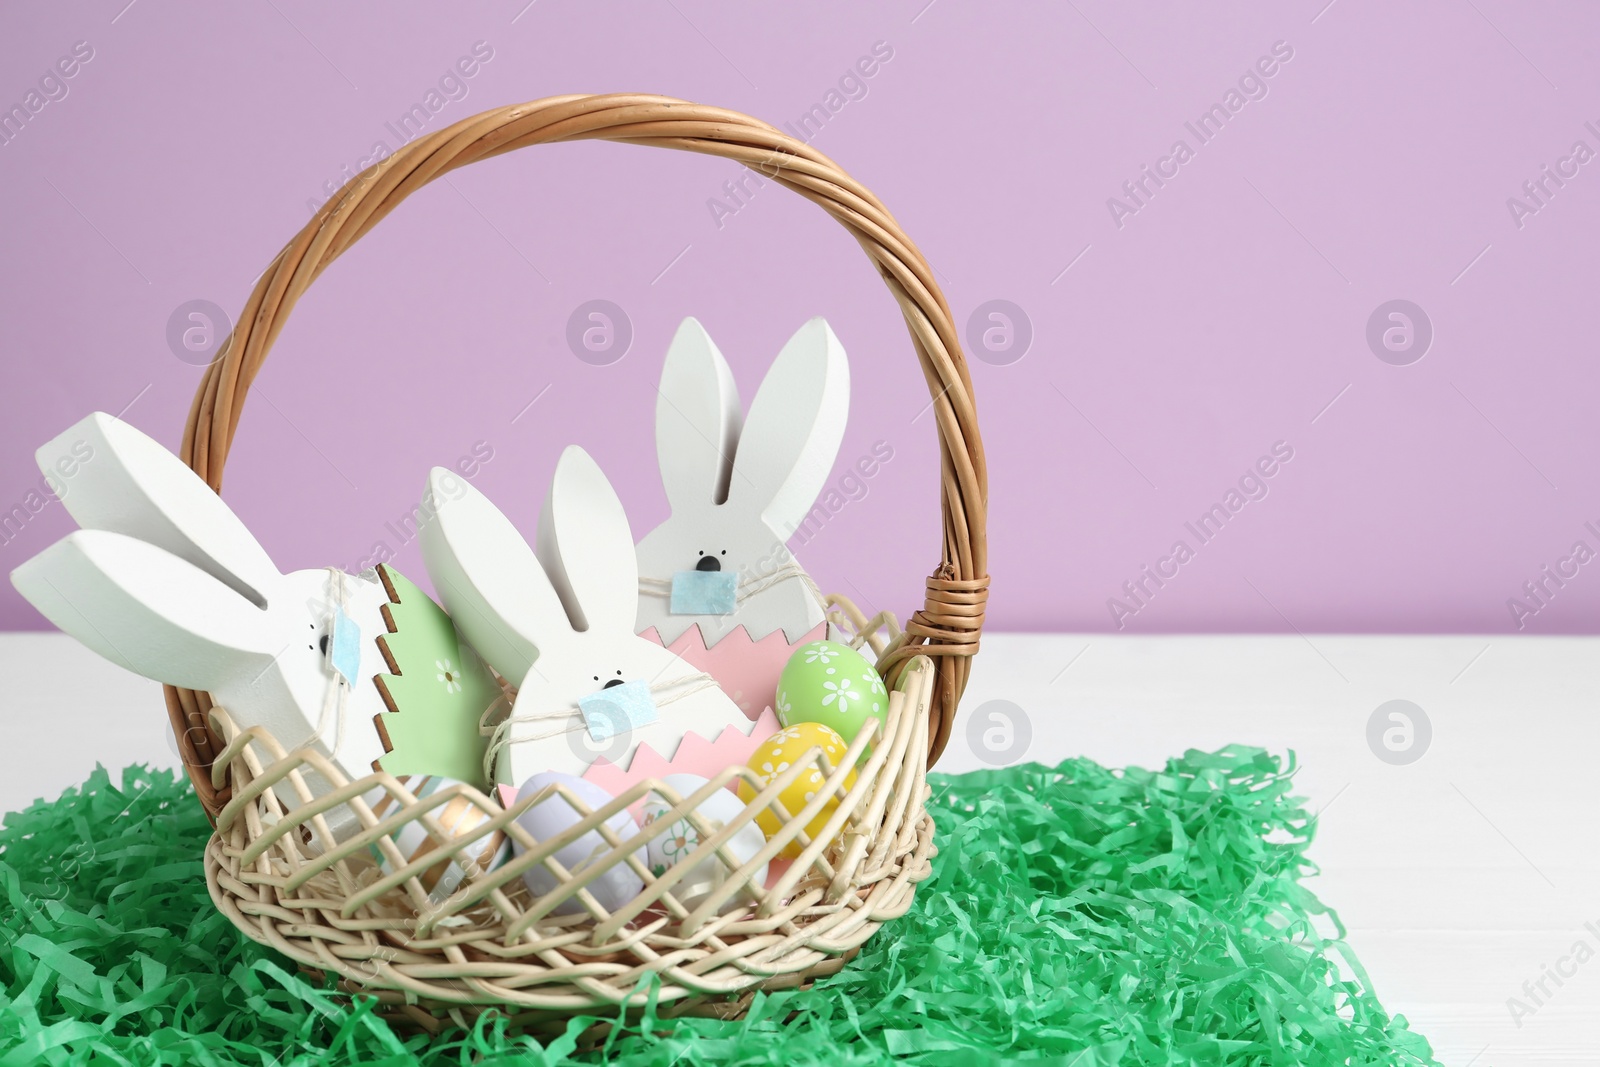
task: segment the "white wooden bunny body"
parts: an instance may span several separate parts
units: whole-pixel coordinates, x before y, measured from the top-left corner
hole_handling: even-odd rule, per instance
[[[740,625],[757,641],[780,629],[791,644],[826,620],[816,588],[786,545],[803,524],[830,475],[848,417],[849,371],[844,349],[823,318],[810,319],[784,345],[765,377],[745,417],[729,366],[698,320],[686,318],[667,351],[656,408],[656,452],[672,515],[638,542],[640,581],[636,630],[654,627],[666,644],[697,624],[708,648]],[[679,594],[707,572],[730,575],[713,611],[694,611],[712,604]]]
[[[434,520],[423,526],[420,541],[427,569],[458,630],[501,675],[519,686],[514,706],[489,745],[495,781],[517,787],[533,775],[554,770],[580,775],[600,756],[625,769],[642,742],[669,760],[687,731],[713,741],[729,725],[748,735],[753,722],[706,676],[663,647],[634,634],[639,573],[626,513],[602,471],[580,447],[572,446],[560,458],[541,514],[536,552],[482,493],[441,467],[431,472],[429,489],[438,505]],[[623,697],[640,699],[624,707]]]
[[[280,573],[245,525],[191,469],[133,426],[98,411],[45,445],[36,454],[41,469],[49,472],[62,457],[88,453],[62,502],[81,528],[15,569],[11,579],[22,595],[55,625],[107,659],[152,680],[209,693],[240,727],[264,726],[287,751],[311,744],[352,781],[368,776],[385,752],[373,718],[386,710],[371,676],[387,670],[375,638],[387,631],[379,608],[389,600],[380,582],[325,569]],[[357,828],[353,811],[341,804],[325,815],[336,841]],[[318,797],[331,788],[322,775],[308,771],[307,784]],[[277,795],[292,807],[295,793],[283,782]],[[342,633],[330,632],[337,615]]]

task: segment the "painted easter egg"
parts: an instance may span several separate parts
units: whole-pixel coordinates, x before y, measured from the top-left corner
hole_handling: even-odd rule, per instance
[[[559,793],[553,791],[518,817],[517,823],[539,842],[554,838],[588,817]],[[643,891],[643,879],[623,860],[587,884],[587,890],[606,911],[615,911]],[[564,786],[591,811],[597,811],[616,798],[596,784],[564,772],[550,771],[531,776],[517,791],[518,802],[554,785]],[[574,877],[608,856],[613,848],[597,830],[590,830],[555,852],[553,858]],[[536,898],[554,891],[559,879],[548,867],[541,863],[523,873],[524,882]],[[637,835],[640,827],[625,807],[607,819],[605,825],[624,841]],[[588,911],[576,894],[553,909],[555,914],[574,914]],[[642,846],[633,853],[642,865],[648,861],[647,851]],[[519,856],[524,849],[514,841]]]
[[[657,877],[687,858],[701,845],[702,837],[688,817],[672,817],[673,806],[662,794],[652,791],[643,806],[643,825],[646,832],[654,834],[647,847],[649,868]],[[732,870],[717,856],[713,855],[698,863],[671,891],[681,904],[692,910],[726,881]],[[696,807],[695,812],[715,832],[734,820],[744,811],[744,804],[727,789],[719,789]],[[741,865],[754,857],[767,842],[766,835],[755,822],[748,822],[728,841],[726,847]],[[673,774],[661,780],[685,800],[709,783],[707,778],[691,774]],[[731,896],[719,910],[729,910],[751,901],[754,897],[742,892]],[[767,865],[763,864],[751,875],[754,884],[765,885]]]
[[[814,722],[799,722],[780,731],[764,741],[746,764],[766,785],[797,762],[813,747],[820,747],[832,768],[839,768],[847,752],[847,746],[841,736],[828,726]],[[826,782],[822,766],[819,760],[779,794],[778,800],[792,818],[812,800]],[[826,823],[838,806],[837,797],[832,797],[807,825],[806,834],[814,841],[818,839]],[[770,839],[784,824],[770,807],[758,814],[757,822]],[[747,804],[758,792],[748,782],[740,781],[740,796]],[[781,855],[793,858],[803,850],[796,838],[785,846]],[[849,790],[855,783],[856,773],[851,769],[842,789]]]
[[[403,864],[394,864],[386,850],[377,844],[370,846],[385,875],[428,855],[450,853],[456,840],[469,835],[500,812],[462,794],[430,809],[431,814],[448,836],[442,839],[428,830],[421,820],[409,821],[387,835],[403,858]],[[509,855],[509,842],[504,831],[496,831],[455,849],[454,854],[427,868],[416,876],[434,903],[440,903],[459,888],[465,879],[481,876],[504,862]],[[439,776],[412,776],[399,779],[420,802],[461,782]],[[381,787],[366,794],[369,805],[380,820],[394,816],[404,804]]]
[[[889,705],[887,690],[875,667],[863,654],[847,645],[829,640],[819,640],[800,646],[789,659],[781,673],[776,694],[776,714],[786,727],[805,722],[821,723],[836,732],[848,745],[869,722],[883,720]]]

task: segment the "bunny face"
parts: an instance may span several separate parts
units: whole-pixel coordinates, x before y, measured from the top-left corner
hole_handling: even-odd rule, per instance
[[[148,437],[112,416],[96,412],[39,450],[39,464],[48,471],[61,456],[87,445],[92,451],[64,504],[82,528],[17,568],[11,579],[20,592],[57,626],[106,658],[152,680],[210,693],[241,727],[264,726],[288,750],[312,741],[351,780],[367,777],[384,751],[372,720],[384,708],[370,675],[385,669],[374,638],[385,631],[380,605],[387,599],[380,583],[318,570],[282,575],[236,516],[194,472]],[[345,616],[360,630],[358,663],[350,686],[339,686],[324,648],[342,580]],[[354,827],[354,814],[343,806],[327,815],[336,839]],[[308,772],[308,784],[318,796],[330,789],[323,776]],[[284,785],[279,797],[293,804],[293,793]]]
[[[268,674],[282,677],[283,692],[269,696],[267,704],[289,703],[298,708],[320,708],[329,681],[333,676],[329,661],[334,614],[340,606],[334,579],[326,569],[296,571],[284,576],[276,594],[269,603],[268,613],[275,618],[270,630],[303,638],[274,657],[275,668]],[[372,576],[343,576],[344,612],[359,629],[359,662],[345,714],[370,730],[373,716],[386,710],[371,677],[389,670],[375,639],[388,631],[381,610],[390,600],[382,584]],[[224,696],[249,681],[230,678],[212,695],[231,710],[242,703],[228,704]],[[281,742],[292,745],[294,738],[278,737]],[[325,745],[333,743],[330,729]],[[362,776],[371,772],[370,760]]]
[[[636,548],[641,573],[669,575],[681,571],[733,573],[746,583],[783,565],[793,558],[780,531],[774,529],[748,499],[732,499],[701,510],[698,521],[690,522],[691,511],[677,515],[646,535]]]
[[[636,679],[651,681],[669,670],[678,659],[660,646],[641,638],[619,643],[617,635],[595,632],[572,632],[564,637],[546,642],[546,651],[525,676],[521,690],[542,690],[541,702],[555,704],[576,704],[579,699]]]
[[[790,641],[797,640],[825,617],[810,586],[796,575],[797,564],[783,537],[749,501],[731,500],[695,512],[678,512],[646,536],[636,548],[640,573],[657,579],[640,585],[638,627],[656,626],[664,643],[673,641],[690,625],[698,624],[708,647],[737,626],[744,625],[753,640],[782,629]],[[694,571],[734,575],[738,589],[734,611],[727,615],[673,615],[667,585],[674,573]]]
[[[684,712],[696,719],[709,741],[726,725],[736,725],[747,734],[750,721],[717,689],[690,698],[702,705],[697,709],[666,702],[676,688],[687,688],[700,673],[660,645],[632,635],[573,633],[569,639],[553,642],[525,675],[511,714],[537,720],[539,730],[564,729],[560,744],[510,746],[496,768],[500,784],[516,785],[542,768],[580,775],[601,757],[626,768],[638,744],[646,741],[669,758],[686,731],[680,721]],[[588,730],[579,703],[610,688],[637,681],[645,684],[661,702],[658,722],[597,741]],[[712,720],[709,732],[703,727],[707,712]]]
[[[677,656],[633,633],[638,569],[625,513],[601,470],[581,448],[569,447],[559,461],[540,520],[537,552],[531,548],[501,512],[473,487],[456,485],[449,500],[444,492],[450,472],[436,468],[430,478],[430,491],[441,504],[420,535],[424,558],[440,596],[462,634],[505,678],[519,680],[518,694],[496,750],[495,780],[516,786],[534,774],[555,769],[580,775],[600,755],[626,768],[638,744],[646,742],[669,759],[685,732],[694,731],[711,740],[730,724],[747,734],[752,725],[735,704]],[[657,719],[600,742],[591,735],[581,703],[606,689],[637,682],[652,694]]]
[[[701,325],[691,317],[682,323],[668,351],[655,415],[658,459],[672,515],[638,543],[637,553],[642,576],[636,629],[655,628],[666,643],[697,623],[708,646],[741,624],[756,641],[781,628],[792,643],[824,620],[826,612],[786,546],[826,483],[841,441],[848,412],[849,373],[844,351],[824,319],[812,319],[793,335],[773,362],[745,418],[727,363]],[[677,572],[707,570],[738,575],[739,591],[731,614],[673,615],[666,586]]]

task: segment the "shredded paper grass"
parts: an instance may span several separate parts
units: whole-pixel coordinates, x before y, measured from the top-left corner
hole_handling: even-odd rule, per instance
[[[1191,750],[1159,770],[1107,770],[1088,760],[931,778],[939,854],[910,914],[886,926],[843,971],[806,989],[759,996],[743,1020],[658,1019],[653,1012],[618,1028],[598,1047],[581,1047],[578,1036],[608,1012],[574,1020],[563,1037],[541,1043],[493,1019],[437,1036],[393,1031],[361,998],[353,1002],[237,932],[209,903],[199,859],[210,829],[185,782],[164,771],[128,768],[117,785],[99,768],[81,788],[6,817],[0,833],[0,1067],[37,1064],[493,1064],[758,1065],[849,1067],[868,1064],[1221,1065],[1434,1064],[1429,1043],[1382,1007],[1333,914],[1302,884],[1313,825],[1302,801],[1291,794],[1290,767],[1258,748],[1232,747],[1211,754]]]

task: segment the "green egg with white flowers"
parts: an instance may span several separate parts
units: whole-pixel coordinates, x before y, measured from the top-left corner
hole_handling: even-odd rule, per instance
[[[889,707],[888,691],[873,664],[859,651],[837,641],[819,640],[801,646],[792,654],[781,673],[776,693],[776,715],[785,727],[805,722],[821,723],[831,728],[849,745],[864,727],[870,729],[873,721],[882,722]]]

